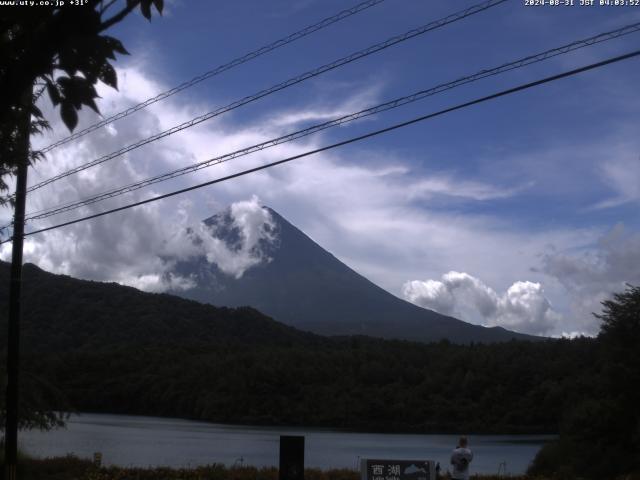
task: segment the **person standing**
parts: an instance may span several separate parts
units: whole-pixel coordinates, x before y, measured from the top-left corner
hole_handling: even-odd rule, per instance
[[[473,458],[473,453],[468,447],[468,441],[466,436],[462,436],[459,440],[458,446],[453,450],[450,462],[453,466],[453,470],[451,476],[452,479],[459,480],[469,480],[469,464]]]

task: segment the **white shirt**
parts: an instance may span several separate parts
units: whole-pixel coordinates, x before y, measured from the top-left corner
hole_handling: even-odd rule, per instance
[[[451,478],[458,480],[469,480],[469,470],[468,466],[473,458],[473,452],[468,448],[457,447],[459,448],[454,449],[451,456],[451,463],[453,467]]]

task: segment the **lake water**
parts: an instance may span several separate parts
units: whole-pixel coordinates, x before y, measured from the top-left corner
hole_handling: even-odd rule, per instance
[[[80,457],[92,457],[94,452],[102,452],[104,464],[124,466],[165,466],[184,467],[217,463],[262,466],[278,466],[279,435],[305,435],[305,466],[323,468],[356,468],[360,458],[395,459],[420,459],[437,461],[446,469],[450,452],[456,443],[457,437],[453,435],[424,435],[349,433],[315,429],[223,425],[177,419],[101,414],[72,415],[66,429],[47,432],[20,432],[20,446],[25,452],[38,457],[59,456],[72,453]],[[541,446],[552,437],[535,435],[471,435],[469,440],[475,456],[472,471],[478,473],[497,473],[501,463],[506,462],[507,473],[522,474]]]

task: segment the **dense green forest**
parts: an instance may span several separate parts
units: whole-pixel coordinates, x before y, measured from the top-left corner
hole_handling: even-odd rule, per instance
[[[81,411],[125,413],[181,417],[229,423],[302,425],[385,431],[444,432],[557,432],[561,413],[587,392],[593,379],[585,365],[596,357],[593,341],[554,341],[542,344],[514,343],[491,345],[458,346],[445,343],[426,345],[358,338],[352,338],[316,345],[175,347],[165,346],[115,349],[111,351],[55,353],[25,357],[25,368],[45,376],[62,390],[70,405]]]
[[[221,422],[320,426],[365,430],[427,432],[557,432],[562,412],[590,389],[597,367],[598,345],[591,339],[464,345],[453,345],[446,341],[430,344],[380,340],[362,337],[326,338],[289,328],[249,308],[233,309],[213,307],[167,295],[143,293],[132,288],[51,275],[31,265],[25,266],[25,293],[23,331],[23,366],[28,383],[23,399],[34,398],[33,405],[52,404],[53,409],[173,416]],[[0,300],[6,301],[7,268],[0,269]]]
[[[628,286],[625,291],[614,294],[613,298],[603,302],[603,312],[598,316],[602,322],[600,333],[595,343],[598,347],[597,368],[590,380],[589,390],[564,410],[560,425],[559,438],[543,447],[530,469],[530,473],[536,475],[555,474],[564,478],[612,478],[633,473],[635,479],[640,476],[640,390],[640,356],[637,351],[640,344],[640,287]]]
[[[217,308],[166,295],[143,293],[131,288],[52,275],[28,265],[23,317],[22,400],[23,413],[34,413],[36,419],[53,410],[102,412],[170,416],[230,423],[315,426],[373,431],[494,433],[560,433],[559,440],[542,449],[531,472],[548,475],[561,467],[590,477],[590,472],[610,472],[612,466],[639,469],[629,458],[640,458],[640,424],[639,405],[640,361],[636,348],[640,340],[640,288],[631,288],[605,304],[600,337],[460,345],[444,341],[426,344],[359,337],[326,338],[286,327],[250,308]],[[6,270],[0,269],[0,301],[6,302]],[[0,341],[4,344],[6,309],[0,310]],[[56,424],[60,417],[46,419],[44,426]]]

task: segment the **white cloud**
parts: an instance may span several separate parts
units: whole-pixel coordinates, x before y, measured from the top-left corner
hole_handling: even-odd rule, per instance
[[[248,269],[254,266],[271,260],[265,253],[262,248],[265,242],[269,244],[277,241],[274,222],[269,211],[262,207],[257,197],[253,196],[252,200],[233,203],[229,209],[231,225],[208,226],[202,223],[189,230],[184,237],[173,238],[172,244],[177,248],[166,250],[166,255],[175,257],[180,260],[196,257],[204,256],[209,263],[214,264],[223,272],[240,279]],[[231,246],[221,230],[223,228],[236,229],[239,236],[239,241]],[[188,252],[183,251],[188,245]]]
[[[619,224],[592,244],[578,251],[551,249],[542,256],[540,271],[558,280],[568,293],[574,318],[581,320],[576,324],[578,332],[597,333],[600,323],[592,314],[601,312],[601,302],[609,298],[614,293],[623,291],[627,284],[640,285],[640,234],[628,231],[622,224]]]
[[[554,227],[533,229],[518,228],[496,215],[473,213],[459,206],[487,204],[516,196],[535,185],[537,193],[540,188],[569,189],[561,174],[557,176],[562,186],[550,185],[541,172],[554,176],[553,165],[565,164],[553,156],[547,163],[525,162],[532,171],[522,169],[517,178],[495,174],[470,176],[467,172],[425,170],[430,158],[412,159],[363,143],[355,147],[331,151],[177,197],[28,238],[25,258],[48,270],[96,280],[116,281],[156,291],[168,288],[189,288],[190,278],[167,278],[169,255],[181,258],[203,254],[231,275],[240,276],[259,261],[269,261],[256,247],[268,234],[262,210],[256,209],[257,201],[245,201],[254,193],[336,256],[387,290],[400,296],[403,283],[409,278],[436,278],[445,271],[477,272],[482,281],[507,295],[514,279],[527,278],[532,283],[514,289],[513,300],[502,305],[501,323],[513,323],[522,302],[533,312],[536,298],[549,298],[565,318],[550,334],[589,330],[570,314],[564,284],[545,270],[531,272],[548,243],[563,252],[593,243],[602,232],[595,228]],[[28,211],[51,207],[273,138],[282,134],[287,125],[315,119],[356,106],[345,88],[326,105],[314,100],[312,104],[286,105],[282,110],[254,116],[251,122],[235,123],[233,115],[221,117],[153,143],[103,165],[58,182],[29,195]],[[112,129],[103,129],[53,151],[49,157],[29,172],[31,184],[170,127],[216,106],[186,102],[177,95],[117,122]],[[31,225],[31,229],[90,214],[307,151],[328,143],[327,133],[268,149],[112,200]],[[102,87],[100,106],[105,117],[167,88],[149,79],[142,68],[119,69],[120,92]],[[203,231],[199,221],[236,202],[243,202],[234,216],[245,240],[239,251],[230,249]],[[206,250],[195,248],[187,234],[187,227],[206,240]],[[67,134],[57,116],[45,107],[59,138]],[[86,126],[97,119],[93,112],[81,112],[81,123]],[[459,308],[460,304],[440,295],[441,308]],[[57,138],[37,138],[38,145],[46,145]],[[377,102],[375,88],[370,97],[359,102]],[[8,209],[0,210],[0,220],[8,220]],[[544,322],[536,323],[522,328],[543,328]],[[543,294],[530,285],[544,284]],[[4,244],[1,258],[7,258],[8,247]],[[536,308],[545,309],[544,301]]]
[[[490,326],[499,326],[525,333],[543,335],[555,330],[562,320],[562,316],[552,309],[550,302],[545,296],[541,284],[528,281],[518,281],[512,284],[504,294],[500,295],[480,280],[466,273],[452,271],[442,276],[441,280],[412,281],[406,282],[403,288],[404,297],[413,303],[449,315],[454,315],[469,321],[480,319],[481,323]]]
[[[188,290],[195,287],[196,283],[194,279],[176,275],[170,272],[163,274],[145,274],[133,277],[127,281],[123,281],[122,283],[129,285],[138,289],[150,292],[163,292],[168,290],[176,292]]]
[[[430,280],[422,281],[414,280],[406,283],[403,287],[403,295],[408,301],[446,315],[453,315],[455,312],[455,298],[449,288],[442,281]]]
[[[604,162],[601,167],[602,177],[604,181],[614,193],[614,195],[596,204],[594,208],[612,208],[632,202],[640,202],[640,158],[629,153],[626,155],[619,155],[608,161]]]
[[[435,175],[427,179],[421,180],[407,186],[408,193],[411,198],[418,199],[431,198],[437,195],[442,195],[480,201],[508,198],[520,192],[528,186],[532,186],[531,183],[526,186],[522,186],[506,188],[499,188],[495,186],[479,182],[456,179],[449,175]]]
[[[372,106],[376,104],[380,95],[381,85],[375,85],[364,89],[351,96],[344,101],[340,101],[337,105],[327,105],[325,101],[319,105],[308,105],[303,109],[296,109],[289,111],[279,112],[268,121],[274,127],[298,127],[304,123],[320,123],[351,114]],[[337,101],[332,97],[329,101],[333,104]],[[363,117],[371,119],[373,117]]]
[[[156,203],[121,215],[116,221],[104,216],[92,222],[81,223],[68,230],[54,230],[41,236],[28,237],[25,242],[24,253],[26,261],[36,263],[46,270],[70,275],[81,278],[105,281],[114,281],[148,291],[186,290],[195,286],[194,280],[170,273],[176,261],[203,256],[223,272],[239,278],[251,267],[270,260],[262,251],[262,241],[271,243],[276,240],[271,214],[261,207],[256,196],[250,200],[232,204],[229,209],[231,228],[236,228],[241,240],[235,246],[217,237],[218,232],[200,222],[193,224],[186,210],[189,206],[187,202],[168,215]],[[0,246],[0,259],[7,261],[11,258],[11,243]]]

